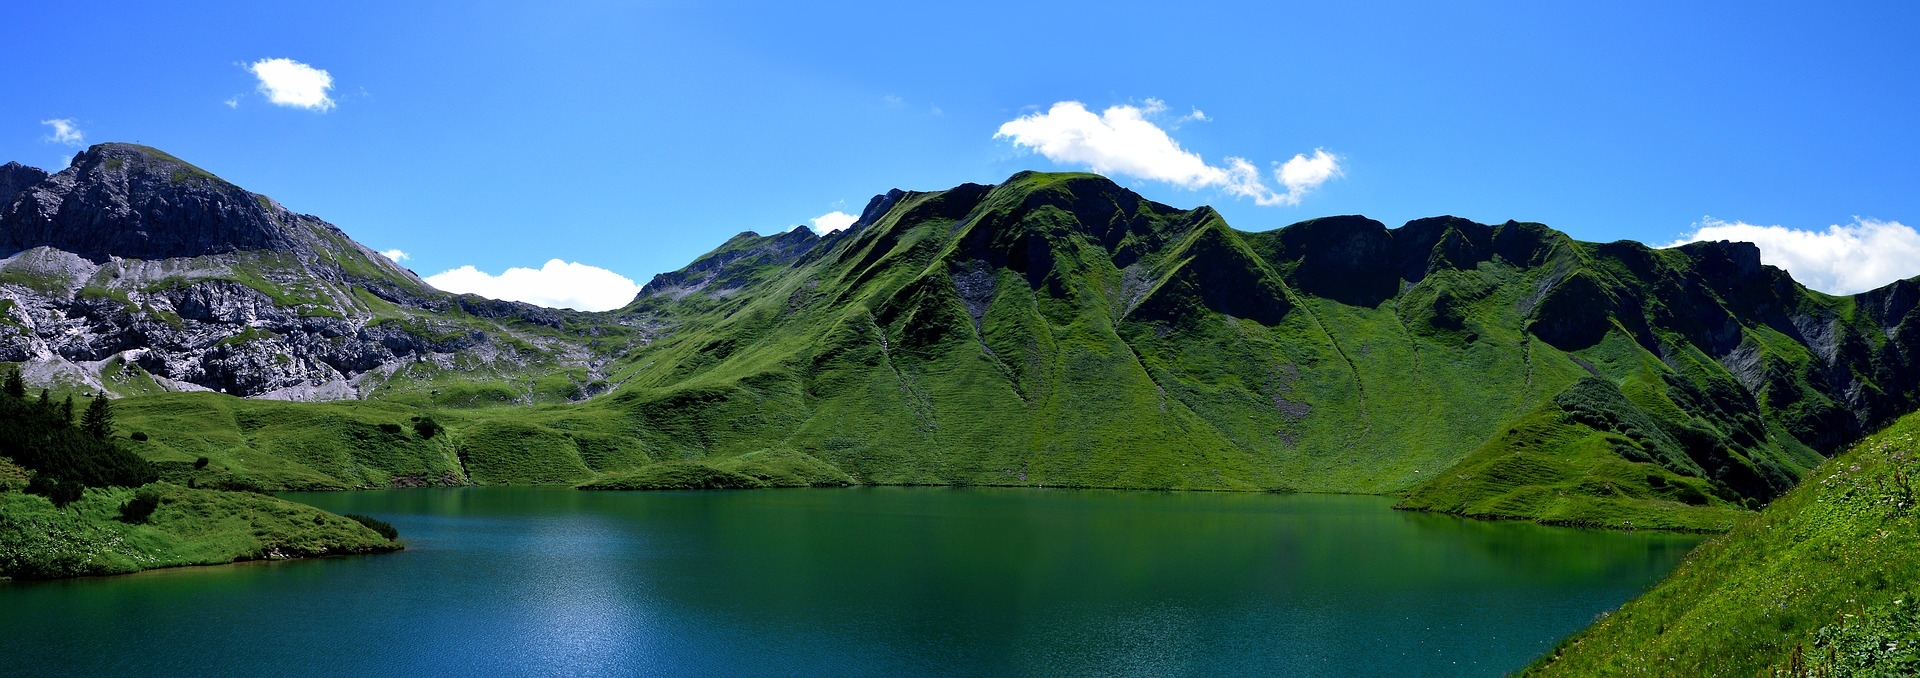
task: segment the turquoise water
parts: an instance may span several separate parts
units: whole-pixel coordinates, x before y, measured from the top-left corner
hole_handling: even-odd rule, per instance
[[[123,577],[0,586],[0,671],[39,675],[410,675],[469,674],[670,675],[1498,675],[1516,668],[1662,577],[1698,539],[1679,535],[1596,532],[1395,512],[1383,498],[1345,496],[922,488],[868,488],[729,492],[595,493],[543,488],[469,488],[285,495],[332,511],[367,513],[393,522],[410,548],[398,554],[159,571]]]

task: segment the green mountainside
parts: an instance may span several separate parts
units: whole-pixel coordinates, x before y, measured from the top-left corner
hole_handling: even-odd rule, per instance
[[[1805,484],[1771,504],[1757,517],[1699,547],[1664,582],[1581,633],[1570,638],[1528,670],[1526,675],[1805,676],[1894,676],[1920,673],[1920,548],[1915,486],[1920,464],[1920,415],[1913,415],[1871,437],[1815,470]]]
[[[817,239],[802,231],[764,237],[745,233],[682,271],[656,278],[623,313],[672,326],[660,340],[623,358],[616,392],[582,407],[631,422],[652,459],[722,459],[774,446],[809,454],[864,482],[1408,493],[1402,507],[1579,524],[1725,530],[1733,516],[1783,493],[1835,447],[1912,408],[1916,393],[1910,351],[1914,282],[1847,299],[1810,292],[1760,261],[1752,245],[1710,242],[1664,251],[1634,243],[1584,244],[1538,224],[1483,225],[1453,218],[1423,219],[1394,230],[1360,217],[1328,217],[1261,234],[1233,231],[1211,209],[1173,210],[1091,175],[1021,173],[1002,185],[880,196],[851,230]]]
[[[146,395],[123,403],[122,427],[151,435],[135,448],[164,467],[209,456],[201,481],[271,488],[337,488],[470,482],[661,485],[663,477],[736,484],[740,457],[796,459],[825,473],[758,472],[757,482],[1008,485],[1405,494],[1402,508],[1581,525],[1718,531],[1785,491],[1839,446],[1915,407],[1915,280],[1847,298],[1805,290],[1743,243],[1700,243],[1662,251],[1631,242],[1584,243],[1541,225],[1424,218],[1393,230],[1363,217],[1327,217],[1260,234],[1233,230],[1209,207],[1181,210],[1151,202],[1096,175],[1022,173],[999,185],[878,196],[847,231],[739,235],[680,271],[657,276],[628,307],[585,322],[645,329],[647,336],[604,366],[606,393],[579,403],[508,407],[408,393],[335,403],[267,403],[206,394]],[[446,433],[430,440],[412,429],[424,417]]]

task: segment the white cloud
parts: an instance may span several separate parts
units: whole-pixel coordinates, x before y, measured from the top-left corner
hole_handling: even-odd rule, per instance
[[[1276,171],[1276,176],[1287,189],[1286,200],[1288,204],[1297,204],[1300,197],[1331,179],[1343,175],[1337,158],[1322,149],[1316,149],[1311,159],[1303,154],[1298,154],[1289,160]]]
[[[491,298],[524,302],[542,306],[590,311],[604,311],[619,308],[632,300],[642,286],[630,279],[606,269],[578,263],[569,263],[557,258],[549,260],[541,269],[511,268],[496,276],[467,265],[427,277],[425,281],[437,288],[453,293],[470,293]]]
[[[994,137],[1009,139],[1014,145],[1034,151],[1056,163],[1082,165],[1098,173],[1165,182],[1188,189],[1215,188],[1240,197],[1252,198],[1258,205],[1297,205],[1302,195],[1340,173],[1337,157],[1318,150],[1312,159],[1300,155],[1273,173],[1289,189],[1283,193],[1269,188],[1257,167],[1247,159],[1228,156],[1221,167],[1207,163],[1199,154],[1186,150],[1147,117],[1165,111],[1165,103],[1157,99],[1146,99],[1145,106],[1115,105],[1096,115],[1077,101],[1056,102],[1048,111],[1024,116],[1003,124]]]
[[[76,125],[76,121],[72,119],[58,118],[57,119],[43,120],[40,124],[52,127],[53,131],[45,140],[76,147],[84,146],[84,133]]]
[[[379,252],[380,254],[397,263],[410,258],[408,254],[402,250],[396,248]]]
[[[336,102],[326,94],[332,88],[333,80],[328,72],[297,61],[285,58],[261,59],[248,66],[248,70],[259,79],[258,90],[266,95],[271,104],[324,112],[335,107]]]
[[[234,96],[222,102],[231,109],[237,109],[239,102],[239,96]]]
[[[1785,269],[1799,282],[1811,288],[1833,294],[1850,294],[1876,288],[1898,280],[1920,275],[1920,232],[1901,223],[1857,218],[1850,224],[1832,224],[1824,231],[1794,229],[1777,225],[1764,226],[1738,222],[1728,222],[1706,217],[1696,227],[1694,232],[1665,246],[1672,247],[1692,242],[1726,240],[1751,242],[1760,247],[1762,262]]]
[[[1190,114],[1182,117],[1181,120],[1199,122],[1206,122],[1212,120],[1201,109],[1193,108]]]
[[[857,216],[838,210],[809,219],[811,227],[817,234],[823,235],[848,228],[857,220]]]

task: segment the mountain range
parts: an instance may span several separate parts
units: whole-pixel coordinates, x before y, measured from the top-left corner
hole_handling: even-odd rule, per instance
[[[1434,217],[1391,228],[1361,216],[1333,216],[1257,233],[1233,230],[1215,210],[1156,204],[1098,175],[1022,172],[999,184],[877,195],[843,232],[742,233],[680,270],[655,276],[626,307],[602,314],[560,311],[441,292],[316,217],[298,214],[151,147],[104,143],[53,175],[12,163],[0,168],[0,360],[26,364],[30,381],[121,394],[122,425],[144,434],[132,449],[174,473],[268,489],[478,483],[542,483],[618,487],[864,483],[1342,492],[1400,495],[1402,508],[1568,524],[1718,530],[1784,492],[1846,443],[1920,406],[1920,279],[1846,297],[1813,292],[1762,261],[1751,243],[1704,242],[1662,250],[1634,242],[1584,243],[1541,224]],[[404,429],[425,419],[445,428],[438,437]]]

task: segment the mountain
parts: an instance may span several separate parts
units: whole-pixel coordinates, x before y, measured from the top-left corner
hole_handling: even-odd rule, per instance
[[[1842,445],[1920,405],[1920,280],[1843,298],[1806,290],[1743,243],[1699,243],[1671,249],[1577,241],[1542,224],[1426,218],[1393,229],[1363,216],[1329,216],[1258,234],[1231,229],[1214,209],[1159,205],[1096,175],[1022,172],[999,184],[877,195],[844,232],[742,233],[680,270],[655,276],[626,308],[607,313],[558,312],[437,292],[316,218],[293,214],[150,148],[106,144],[51,177],[11,165],[0,174],[13,196],[0,227],[15,253],[0,263],[0,295],[11,300],[7,358],[57,367],[127,393],[144,376],[169,389],[198,386],[251,396],[359,397],[344,403],[266,403],[205,394],[146,394],[120,406],[123,428],[146,435],[135,447],[174,481],[277,489],[465,483],[591,484],[598,487],[868,483],[1350,492],[1402,495],[1401,508],[1569,524],[1720,531],[1785,491]]]
[[[638,421],[637,437],[655,458],[726,458],[765,448],[793,449],[831,464],[862,482],[1406,493],[1405,508],[1583,524],[1721,530],[1740,512],[1782,494],[1829,452],[1920,404],[1915,280],[1847,298],[1807,291],[1745,243],[1700,243],[1662,251],[1635,242],[1582,243],[1538,223],[1481,224],[1444,216],[1390,228],[1360,216],[1326,217],[1259,234],[1232,230],[1213,209],[1160,206],[1095,175],[1022,173],[999,185],[877,196],[852,228],[827,236],[742,234],[682,271],[656,277],[620,315],[665,323],[674,329],[625,357],[612,377],[625,385],[598,406]]]
[[[570,312],[443,293],[316,217],[292,212],[266,196],[251,193],[160,150],[129,144],[101,144],[78,154],[68,168],[52,175],[13,162],[0,167],[0,299],[0,360],[26,363],[36,381],[125,394],[207,389],[236,395],[301,400],[352,398],[386,390],[435,391],[477,401],[520,402],[585,396],[606,358],[582,334],[622,340],[629,330]],[[507,387],[557,375],[566,383]]]

